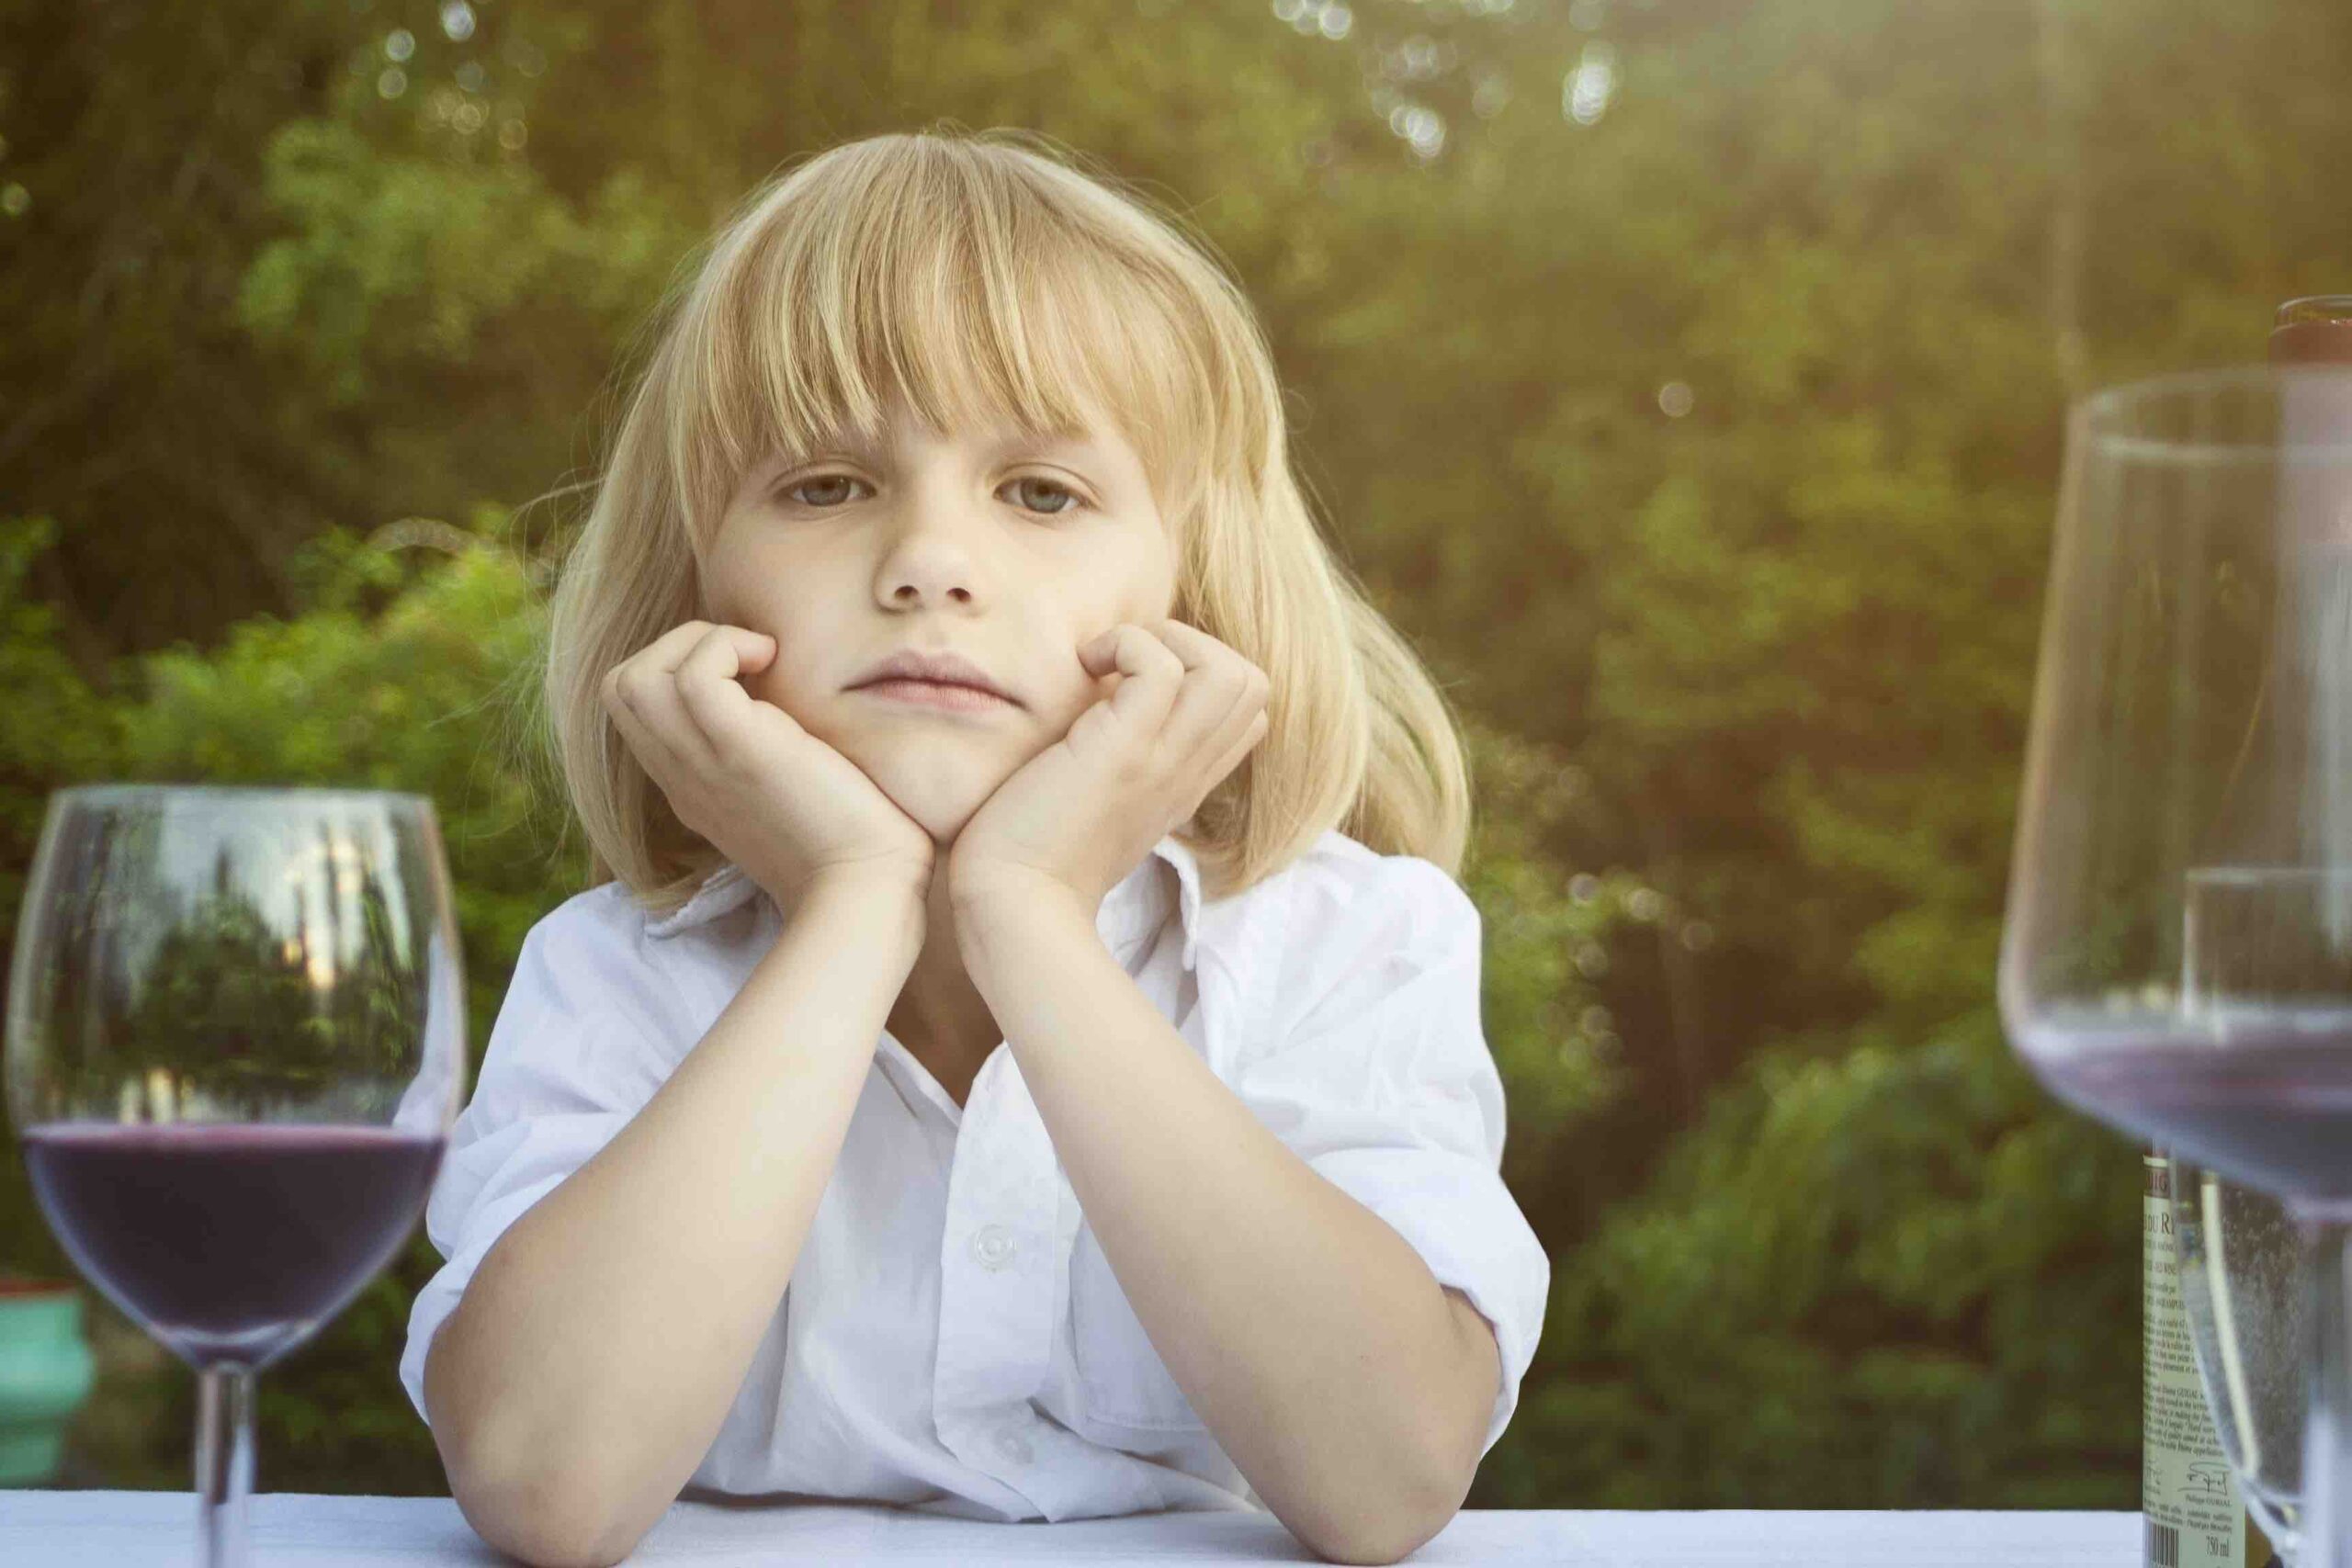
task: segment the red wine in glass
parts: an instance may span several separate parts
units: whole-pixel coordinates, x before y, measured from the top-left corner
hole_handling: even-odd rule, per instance
[[[6,1059],[7,1107],[43,1213],[75,1264],[109,1299],[198,1373],[198,1560],[210,1568],[245,1562],[254,1375],[329,1322],[395,1255],[423,1213],[465,1089],[463,976],[438,823],[428,798],[383,791],[109,784],[61,790],[51,796],[11,953]]]
[[[2221,1175],[2264,1191],[2352,1201],[2352,1012],[2318,1018],[2241,1021],[2226,1045],[2204,1050],[2184,1049],[2170,1037],[2153,1032],[2138,1040],[2100,1035],[2068,1047],[2046,1043],[2035,1059],[2039,1077],[2060,1099]]]
[[[230,1363],[259,1369],[300,1343],[344,1305],[399,1251],[428,1195],[447,1140],[392,1128],[355,1125],[60,1122],[27,1129],[22,1142],[37,1197],[74,1263],[122,1309],[194,1367]]]

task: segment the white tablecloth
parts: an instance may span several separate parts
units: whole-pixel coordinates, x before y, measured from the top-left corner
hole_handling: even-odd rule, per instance
[[[2138,1568],[2142,1536],[2139,1513],[1714,1511],[1678,1513],[1464,1510],[1407,1563],[1572,1568],[1769,1568],[1849,1564],[1863,1568]],[[1278,1564],[1318,1562],[1272,1517],[1233,1513],[1170,1513],[1057,1523],[989,1524],[866,1505],[678,1503],[643,1540],[629,1563],[770,1564],[1036,1564],[1161,1559]],[[509,1563],[476,1538],[450,1500],[269,1493],[248,1505],[255,1568],[325,1568],[328,1564]],[[193,1560],[196,1506],[191,1493],[0,1490],[0,1563],[17,1568],[181,1568]]]

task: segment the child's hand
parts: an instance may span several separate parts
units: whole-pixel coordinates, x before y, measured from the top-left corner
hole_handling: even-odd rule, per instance
[[[967,821],[950,850],[949,883],[958,904],[1008,890],[1017,897],[1058,887],[1074,892],[1089,911],[1227,775],[1267,732],[1268,678],[1253,663],[1196,627],[1169,618],[1147,626],[1122,622],[1079,649],[1082,667],[1114,685],[1108,694],[1080,714],[1064,737],[1008,777]]]
[[[605,705],[684,824],[725,853],[781,904],[790,907],[815,877],[837,874],[904,879],[920,899],[928,890],[934,847],[929,831],[906,814],[861,768],[776,705],[752,696],[736,677],[763,669],[776,654],[774,638],[744,628],[696,620],[675,626],[609,671],[601,687]]]

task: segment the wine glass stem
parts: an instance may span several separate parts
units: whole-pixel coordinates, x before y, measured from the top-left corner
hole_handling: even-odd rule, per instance
[[[202,1568],[244,1568],[247,1562],[247,1501],[253,1484],[254,1373],[250,1368],[215,1365],[199,1371],[197,1448],[197,1477]]]

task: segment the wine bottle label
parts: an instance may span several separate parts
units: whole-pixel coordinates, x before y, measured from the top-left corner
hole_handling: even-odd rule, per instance
[[[2143,1201],[2143,1561],[2148,1568],[2243,1568],[2247,1557],[2246,1518],[2236,1477],[2220,1445],[2196,1365],[2178,1287],[2168,1168],[2160,1154],[2143,1153],[2146,1179]]]

